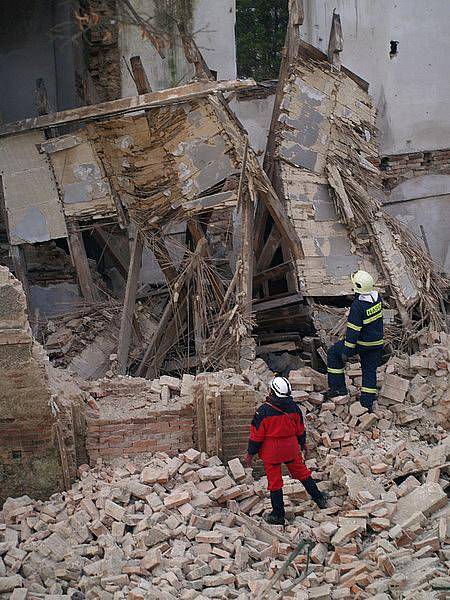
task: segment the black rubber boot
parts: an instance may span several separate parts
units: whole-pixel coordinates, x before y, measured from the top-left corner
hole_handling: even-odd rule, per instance
[[[307,492],[311,498],[321,510],[327,507],[327,502],[328,498],[327,495],[319,490],[315,481],[310,477],[302,482]]]
[[[367,409],[369,414],[373,413],[373,405],[376,398],[372,399],[362,398],[360,400],[360,404],[365,408]]]
[[[346,389],[342,390],[335,390],[329,389],[331,390],[328,390],[323,393],[324,399],[325,400],[330,400],[337,397],[341,396],[345,396],[349,393]]]
[[[283,490],[281,489],[270,493],[270,497],[273,510],[272,512],[264,516],[267,523],[277,525],[285,525],[285,511],[283,495]]]

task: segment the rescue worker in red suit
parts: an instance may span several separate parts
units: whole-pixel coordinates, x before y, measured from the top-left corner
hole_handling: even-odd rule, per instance
[[[286,465],[291,477],[301,481],[313,501],[321,508],[325,508],[327,504],[327,497],[318,488],[304,462],[300,447],[306,454],[306,435],[302,412],[292,398],[292,390],[290,382],[285,377],[275,377],[270,384],[270,394],[263,405],[258,408],[251,423],[250,435],[246,460],[247,466],[252,466],[253,458],[257,453],[263,462],[268,481],[272,508],[272,512],[264,517],[269,524],[283,525],[285,521],[285,511],[283,493],[282,464]]]

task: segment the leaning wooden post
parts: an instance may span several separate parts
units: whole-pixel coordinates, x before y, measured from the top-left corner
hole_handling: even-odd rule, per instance
[[[240,177],[237,198],[237,207],[241,217],[241,236],[242,242],[241,255],[243,267],[241,277],[241,291],[243,298],[243,302],[246,308],[245,312],[249,318],[251,314],[252,295],[253,289],[252,283],[254,254],[253,253],[253,240],[254,206],[248,189],[244,189],[246,176],[246,172],[249,142],[247,137],[245,144],[242,161]]]
[[[125,374],[127,367],[128,357],[131,340],[133,318],[136,300],[138,283],[141,265],[144,243],[142,235],[139,233],[138,228],[134,226],[134,238],[132,243],[132,247],[127,281],[126,286],[123,310],[122,313],[117,354],[118,370],[119,374]]]
[[[92,277],[82,235],[77,222],[67,223],[69,248],[72,261],[76,271],[78,283],[83,297],[88,301],[96,301],[100,298],[94,284]]]
[[[129,267],[122,313],[117,354],[118,370],[118,374],[125,374],[127,369],[129,352],[131,341],[133,317],[134,313],[140,272],[144,245],[143,237],[135,224],[130,224],[130,233],[133,237]],[[138,94],[142,94],[150,92],[151,88],[148,80],[141,60],[139,56],[134,56],[130,60],[134,80]]]

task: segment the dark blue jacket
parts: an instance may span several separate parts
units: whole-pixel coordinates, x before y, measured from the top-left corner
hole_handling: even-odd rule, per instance
[[[346,335],[344,345],[344,352],[350,354],[354,349],[373,348],[381,348],[384,342],[383,337],[383,310],[381,297],[378,295],[377,301],[360,298],[368,295],[357,295],[351,306],[347,324]]]

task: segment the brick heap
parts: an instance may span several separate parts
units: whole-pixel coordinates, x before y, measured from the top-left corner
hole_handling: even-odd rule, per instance
[[[391,190],[404,181],[411,178],[429,174],[450,174],[450,149],[435,150],[383,156],[380,160],[377,166],[381,169],[381,173],[384,187],[388,190]]]
[[[371,432],[359,431],[344,443],[353,450],[340,459],[335,445],[318,447],[319,457],[308,460],[309,467],[326,464],[319,487],[330,491],[330,508],[320,511],[310,503],[300,483],[286,480],[285,491],[289,522],[285,528],[267,526],[260,518],[269,505],[265,490],[265,480],[255,481],[237,458],[224,465],[219,458],[191,449],[172,458],[159,452],[142,465],[122,460],[108,466],[80,467],[80,480],[66,493],[55,495],[48,503],[37,502],[26,496],[7,500],[0,515],[0,597],[15,600],[46,598],[64,600],[77,597],[133,600],[227,598],[251,600],[265,589],[301,539],[312,539],[311,563],[306,579],[298,581],[305,567],[305,555],[297,556],[267,598],[291,597],[301,600],[355,598],[391,599],[444,598],[449,583],[450,547],[450,520],[444,479],[417,471],[398,485],[393,479],[402,458],[402,450],[391,446],[392,461],[370,464],[390,441],[381,434],[376,442]],[[431,449],[426,469],[445,460],[450,448],[444,442]]]

